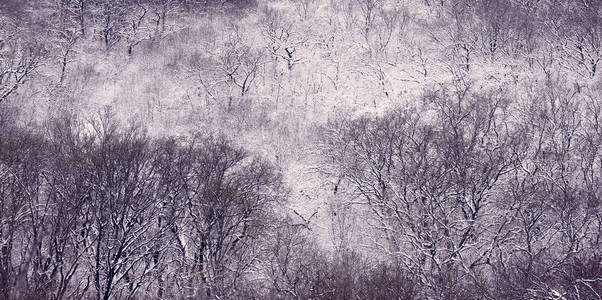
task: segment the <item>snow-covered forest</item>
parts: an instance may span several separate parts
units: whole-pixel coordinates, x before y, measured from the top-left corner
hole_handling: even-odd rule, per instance
[[[0,299],[602,299],[602,0],[0,0]]]

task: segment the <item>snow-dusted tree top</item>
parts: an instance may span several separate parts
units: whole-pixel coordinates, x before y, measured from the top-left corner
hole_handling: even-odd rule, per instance
[[[602,294],[602,212],[600,206],[602,194],[602,79],[602,1],[589,0],[1,0],[0,5],[0,298],[212,299],[600,299]]]

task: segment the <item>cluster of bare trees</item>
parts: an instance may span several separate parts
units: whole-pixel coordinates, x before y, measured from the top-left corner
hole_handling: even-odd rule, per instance
[[[33,33],[40,28],[24,10],[20,1],[7,1],[0,4],[0,37],[0,103],[12,94],[29,79],[41,62],[41,58],[45,52],[42,40]]]
[[[108,111],[82,123],[74,117],[63,117],[45,122],[43,127],[17,125],[14,111],[0,110],[0,297],[7,299],[35,298],[62,299],[87,297],[101,299],[145,298],[154,299],[188,298],[209,299],[264,297],[276,299],[341,298],[355,297],[413,299],[418,293],[416,276],[388,259],[370,259],[358,252],[350,251],[335,253],[323,250],[306,224],[299,224],[284,212],[287,194],[277,169],[260,158],[255,158],[223,139],[195,134],[187,138],[151,138],[136,124],[125,125],[118,123]]]
[[[538,70],[550,75],[551,69],[560,68],[574,72],[585,78],[593,78],[596,74],[600,58],[601,25],[599,1],[576,1],[572,0],[556,1],[513,1],[483,0],[475,1],[453,0],[429,5],[441,18],[430,26],[430,31],[436,42],[446,47],[450,54],[468,71],[478,56],[490,61],[515,60],[517,64],[526,64],[531,71]]]
[[[490,0],[417,1],[413,3],[385,0],[350,0],[339,3],[321,3],[309,0],[285,1],[281,3],[249,1],[132,0],[108,1],[102,0],[18,1],[11,0],[2,5],[0,13],[1,99],[8,97],[36,70],[40,62],[56,68],[56,82],[63,84],[73,63],[80,61],[90,53],[120,53],[138,57],[143,47],[148,50],[159,44],[162,38],[182,29],[191,30],[197,25],[189,23],[191,19],[218,14],[224,21],[221,39],[206,53],[207,59],[195,62],[206,75],[197,84],[215,99],[217,92],[247,96],[255,90],[254,85],[272,86],[287,71],[277,68],[281,62],[289,72],[306,63],[315,63],[315,54],[322,54],[327,61],[323,78],[316,76],[312,81],[350,76],[366,80],[368,87],[381,89],[380,98],[386,99],[395,92],[395,83],[431,79],[429,70],[441,68],[440,63],[457,72],[478,72],[480,65],[492,63],[513,74],[515,82],[521,72],[541,72],[550,78],[557,70],[568,70],[582,78],[595,78],[601,58],[602,25],[599,1],[564,0],[560,1],[512,1]],[[420,17],[410,9],[412,5],[424,8],[430,15]],[[202,42],[215,43],[210,35]],[[238,18],[243,10],[249,18]],[[341,83],[333,81],[336,91]],[[322,28],[332,31],[324,34]]]
[[[129,57],[135,53],[137,47],[144,43],[150,44],[175,31],[178,18],[191,12],[200,13],[217,8],[222,9],[240,10],[255,6],[256,2],[240,1],[137,0],[108,1],[104,0],[64,0],[22,1],[11,0],[0,3],[0,103],[13,93],[33,75],[40,65],[53,66],[57,67],[57,83],[63,84],[72,63],[79,60],[93,49],[105,51],[124,51]]]
[[[178,0],[0,0],[0,298],[130,298],[425,299],[600,299],[602,295],[602,212],[600,207],[602,179],[602,87],[597,83],[602,55],[602,2],[593,0],[415,0],[278,1]],[[288,161],[275,153],[278,167],[225,139],[196,133],[185,137],[150,137],[141,125],[119,123],[109,111],[83,122],[77,115],[41,121],[43,126],[18,126],[26,120],[2,105],[36,77],[44,82],[32,89],[64,87],[68,96],[74,68],[101,57],[117,68],[143,62],[143,49],[160,57],[173,52],[174,65],[154,66],[134,91],[174,77],[186,95],[169,96],[170,83],[154,87],[163,90],[157,97],[190,99],[190,114],[207,114],[205,120],[216,119],[211,103],[227,103],[226,120],[240,113],[247,120],[255,117],[254,106],[263,105],[260,125],[232,124],[232,131],[266,130],[254,135],[278,139],[278,149],[310,143],[311,116],[332,118],[328,125],[319,124],[319,173],[334,183],[325,200],[331,216],[311,215],[330,224],[300,223],[285,204],[290,196],[278,170]],[[397,108],[380,114],[346,118],[338,113],[363,101],[378,109],[381,101]],[[188,88],[211,100],[200,113]],[[514,73],[511,83],[489,79],[508,69]],[[416,84],[424,90],[414,103],[406,96]],[[328,243],[319,228],[330,230],[334,251],[326,250]],[[316,114],[308,114],[312,96]],[[176,100],[175,109],[189,109]],[[277,104],[285,97],[291,105]],[[305,97],[305,106],[294,102]],[[190,20],[203,16],[197,25]]]
[[[598,86],[586,91],[563,87],[556,80],[518,100],[513,100],[502,90],[475,91],[468,85],[441,86],[424,94],[422,103],[378,117],[368,117],[335,123],[324,130],[323,154],[333,181],[348,187],[347,198],[366,219],[365,230],[368,247],[385,255],[404,269],[410,271],[423,288],[421,297],[441,299],[468,298],[510,299],[529,298],[599,299],[602,288],[600,243],[602,231],[601,191],[602,161],[600,150],[600,91]]]
[[[95,297],[101,299],[139,297],[231,297],[252,287],[244,285],[252,280],[251,273],[260,261],[264,233],[274,212],[275,205],[283,200],[279,174],[266,162],[251,157],[244,151],[232,146],[223,139],[197,136],[186,139],[169,138],[157,140],[150,139],[137,126],[120,127],[108,114],[104,114],[83,126],[70,118],[48,122],[46,132],[22,129],[3,123],[0,139],[0,296],[5,299],[29,297],[51,298]]]

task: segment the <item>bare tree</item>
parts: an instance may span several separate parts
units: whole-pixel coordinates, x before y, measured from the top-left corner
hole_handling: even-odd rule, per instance
[[[311,19],[314,15],[319,7],[320,3],[316,0],[289,0],[294,6],[298,15],[299,15],[302,20],[304,20]]]
[[[228,36],[224,43],[224,47],[219,55],[219,66],[226,77],[226,81],[229,85],[233,84],[240,92],[240,96],[245,96],[254,84],[261,66],[263,65],[263,56],[261,52],[246,43],[242,35],[241,29],[235,26],[234,30]]]
[[[155,17],[160,19],[155,19],[155,27],[153,28],[151,20],[152,6],[146,1],[137,0],[128,3],[126,17],[124,18],[123,31],[126,41],[128,55],[132,55],[134,48],[135,47],[144,41],[154,39],[154,35],[163,33],[165,30],[165,26],[164,19],[161,18],[166,18],[167,11],[169,10],[169,3],[165,3],[163,7],[155,11]]]
[[[123,2],[119,2],[115,3],[111,1],[101,0],[94,3],[93,13],[94,23],[97,28],[95,31],[97,32],[104,46],[105,50],[109,51],[120,42],[123,36],[123,27],[126,23],[125,20],[128,9]]]
[[[497,53],[508,53],[508,48],[512,34],[513,24],[517,22],[516,17],[515,9],[511,2],[495,0],[487,0],[478,2],[475,14],[478,19],[476,29],[480,29],[480,34],[481,50],[485,56],[489,56],[494,61]]]
[[[60,7],[61,19],[71,21],[76,24],[80,35],[85,37],[87,34],[88,19],[89,15],[88,8],[89,3],[95,1],[85,0],[59,0],[56,4]]]
[[[0,103],[6,99],[28,80],[40,64],[43,54],[43,47],[36,39],[28,39],[28,29],[21,24],[17,24],[18,20],[15,20],[8,16],[0,14]]]
[[[149,2],[152,9],[152,14],[155,16],[151,18],[155,22],[156,30],[154,36],[160,36],[165,34],[167,27],[169,23],[168,18],[172,12],[177,11],[182,1],[176,0],[151,0],[147,2]]]
[[[272,55],[277,63],[282,58],[287,64],[287,68],[290,72],[294,66],[304,60],[299,55],[298,50],[307,42],[308,37],[302,34],[297,26],[289,20],[282,10],[275,8],[266,7],[262,12],[261,20],[262,30],[262,34],[268,39],[267,43],[268,50]]]
[[[566,67],[574,70],[580,73],[586,77],[595,77],[598,66],[602,57],[602,20],[599,14],[600,7],[600,3],[596,1],[568,1],[562,5],[556,5],[550,2],[550,10],[553,17],[547,21],[548,26],[551,30],[548,42],[556,46],[567,59],[563,59]]]

